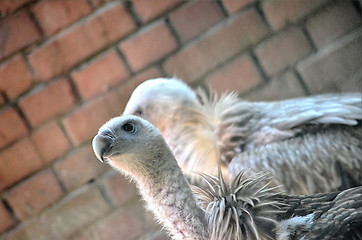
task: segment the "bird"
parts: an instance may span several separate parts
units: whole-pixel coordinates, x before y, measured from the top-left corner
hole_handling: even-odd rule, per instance
[[[146,120],[133,115],[123,115],[111,119],[101,127],[92,141],[93,150],[96,156],[102,163],[106,163],[135,183],[147,207],[175,240],[186,239],[239,240],[262,239],[362,239],[362,186],[357,187],[338,192],[296,196],[285,195],[269,185],[270,179],[269,174],[261,172],[250,177],[244,175],[245,171],[240,172],[231,184],[225,183],[220,168],[217,176],[200,173],[208,187],[197,187],[192,190],[183,173],[172,151],[164,139],[160,130]]]
[[[244,169],[251,169],[245,174],[250,175],[260,171],[270,171],[273,177],[272,182],[275,186],[282,185],[286,193],[293,194],[307,194],[342,190],[362,184],[362,132],[361,126],[362,112],[361,93],[333,93],[276,101],[265,102],[249,101],[242,99],[234,92],[227,92],[219,95],[210,89],[201,88],[195,91],[179,79],[175,78],[158,78],[147,80],[139,85],[132,93],[123,112],[124,115],[134,114],[147,120],[159,128],[175,155],[182,169],[194,184],[197,177],[193,172],[203,172],[211,175],[216,173],[220,165],[226,178],[229,182]]]

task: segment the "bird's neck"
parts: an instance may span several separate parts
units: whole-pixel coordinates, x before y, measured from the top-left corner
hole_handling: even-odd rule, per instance
[[[173,160],[171,161],[158,161],[158,166],[149,175],[145,174],[142,181],[136,181],[141,194],[146,202],[149,210],[153,212],[158,220],[162,223],[164,227],[170,231],[175,239],[208,239],[208,229],[204,213],[198,205],[195,198],[176,161],[171,153],[166,153],[168,156],[162,156]]]

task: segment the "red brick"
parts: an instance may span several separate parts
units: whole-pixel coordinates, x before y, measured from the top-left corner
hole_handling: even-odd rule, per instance
[[[92,54],[100,50],[113,41],[126,35],[134,29],[134,23],[132,22],[128,13],[126,14],[124,6],[119,3],[112,3],[107,5],[102,10],[104,11],[97,11],[95,15],[78,25],[72,28],[68,31],[56,36],[56,38],[52,41],[48,42],[31,53],[29,58],[31,63],[42,80],[46,80],[66,71]]]
[[[15,223],[14,219],[8,211],[2,202],[0,202],[0,233],[5,231],[14,225]]]
[[[362,91],[362,85],[361,80],[362,72],[361,68],[362,64],[361,52],[362,46],[362,36],[361,31],[357,31],[340,39],[340,40],[328,45],[317,53],[302,61],[297,67],[298,71],[304,80],[308,88],[313,94],[322,93],[347,91],[360,92]]]
[[[105,32],[107,36],[110,41],[115,41],[125,36],[136,29],[136,25],[131,15],[128,11],[124,5],[116,2],[117,3],[112,3],[108,4],[105,8],[106,12],[100,15],[99,18],[105,28]]]
[[[222,2],[228,12],[228,13],[233,14],[246,6],[256,1],[254,0],[222,0]]]
[[[127,179],[123,176],[117,173],[116,174],[109,177],[103,180],[103,183],[110,194],[112,201],[118,206],[119,206],[125,203],[130,200],[134,199],[140,196],[137,194],[137,190],[134,184],[129,181],[129,179]]]
[[[7,149],[3,150],[0,154],[0,190],[5,188],[15,183],[25,177],[29,175],[42,167],[42,163],[40,158],[30,140],[27,138],[16,143]]]
[[[32,1],[30,0],[3,0],[1,1],[0,10],[0,16],[4,17],[4,16],[8,15],[8,14],[13,12],[18,9],[23,5],[26,3]]]
[[[208,77],[206,81],[208,83],[215,89],[220,93],[233,91],[237,91],[243,93],[249,90],[259,84],[263,80],[259,73],[253,61],[249,55],[245,55],[235,59],[225,66],[217,70],[217,72]]]
[[[360,15],[354,7],[351,2],[343,1],[338,1],[333,5],[325,9],[317,15],[307,21],[306,26],[309,33],[316,46],[320,47],[329,43],[348,32],[360,26],[361,24],[361,20]]]
[[[24,11],[22,11],[4,20],[0,24],[0,59],[13,53],[18,50],[31,44],[40,39],[40,34],[38,30],[28,14]]]
[[[131,67],[134,71],[137,71],[158,60],[159,60],[176,49],[177,45],[176,41],[169,30],[164,22],[159,22],[146,29],[135,36],[121,43],[119,46],[125,55],[128,60]]]
[[[23,93],[31,87],[33,82],[33,76],[29,66],[22,55],[18,55],[13,58],[8,62],[0,66],[0,81],[0,90],[4,91],[6,95],[9,99],[13,99],[17,97]]]
[[[35,147],[41,156],[43,160],[44,160],[48,163],[61,156],[69,150],[71,146],[65,135],[62,131],[59,126],[56,122],[52,122],[43,126],[42,126],[33,133],[31,137]]]
[[[314,10],[316,9],[326,2],[328,0],[316,0],[312,1],[298,0],[293,1],[277,0],[272,1],[266,1],[262,2],[262,8],[270,24],[274,30],[278,30],[282,28],[291,22],[296,22],[306,16]]]
[[[9,191],[6,198],[14,210],[18,218],[22,220],[34,215],[38,213],[47,207],[54,203],[62,196],[63,192],[54,175],[50,170],[46,170],[42,172],[35,175],[18,185],[14,188]]]
[[[104,98],[100,98],[95,101],[88,103],[67,116],[63,121],[63,123],[72,141],[75,145],[79,145],[89,140],[96,134],[98,130],[105,122],[109,120],[112,116],[109,112],[109,108],[104,100]]]
[[[4,92],[3,94],[0,90],[0,106],[2,106],[6,103],[6,99],[4,97]],[[0,141],[1,142],[1,139]],[[1,143],[0,144],[1,146]]]
[[[95,52],[101,49],[107,42],[104,36],[102,36],[102,27],[99,21],[95,21],[86,25],[82,25],[66,33],[59,36],[59,38],[45,44],[35,50],[29,57],[31,63],[41,79],[43,80],[47,80],[55,76],[65,72],[85,58]]]
[[[256,48],[256,53],[258,58],[268,75],[274,75],[278,73],[286,68],[294,65],[297,61],[306,56],[312,51],[312,49],[308,41],[301,30],[297,28],[291,28],[286,31],[279,34],[269,39]]]
[[[103,164],[96,158],[90,145],[86,145],[86,146],[76,150],[77,151],[73,152],[63,160],[57,162],[54,167],[67,190],[71,190],[80,186],[95,178],[110,168],[107,165]]]
[[[91,12],[91,8],[87,0],[79,0],[75,1],[71,0],[46,0],[40,2],[34,6],[33,11],[38,20],[41,27],[46,35],[48,36],[62,29],[84,16]]]
[[[251,92],[251,94],[248,94],[246,98],[252,101],[272,101],[292,98],[304,96],[306,95],[298,79],[293,72],[289,71],[284,74],[275,78],[270,80],[261,86]]]
[[[30,122],[32,126],[37,126],[45,121],[60,115],[64,113],[72,107],[75,103],[75,99],[71,89],[71,87],[67,79],[63,78],[51,84],[32,94],[21,101],[20,104],[21,109],[23,110]]]
[[[223,26],[209,34],[197,42],[185,48],[167,60],[164,65],[164,68],[169,75],[176,75],[188,82],[191,82],[202,76],[215,67],[249,46],[258,42],[267,34],[267,29],[261,18],[255,10],[251,9],[233,17]]]
[[[72,77],[74,80],[81,95],[84,99],[88,99],[108,90],[113,86],[119,83],[130,75],[124,63],[114,50],[107,53],[96,59],[83,69],[76,71],[72,73]]]
[[[35,218],[23,224],[8,236],[11,239],[30,239],[34,240],[63,239],[69,239],[70,235],[90,224],[110,211],[110,208],[107,204],[99,191],[95,188],[90,188],[88,187],[72,193],[64,198],[53,207],[42,213],[41,217]]]
[[[20,138],[25,136],[28,132],[28,130],[23,120],[17,112],[12,108],[7,109],[0,112],[0,148],[1,148],[10,143]]]
[[[77,236],[70,239],[73,240],[84,240],[88,239],[97,240],[101,240],[105,239],[110,240],[118,240],[120,239],[125,240],[129,240],[138,239],[142,233],[143,229],[142,217],[135,214],[132,210],[128,209],[121,209],[113,212],[100,221],[90,227]]]
[[[181,0],[171,0],[173,1],[165,0],[156,0],[150,1],[136,0],[132,0],[133,3],[135,8],[141,19],[145,22],[151,20],[156,17],[167,11],[182,2]]]
[[[186,5],[170,14],[170,19],[173,25],[179,34],[181,41],[185,42],[199,35],[223,19],[224,15],[221,9],[216,1],[199,1],[195,2],[192,2]]]
[[[105,2],[102,0],[90,0],[90,2],[94,8],[96,8],[103,4]]]
[[[153,78],[161,77],[162,73],[156,68],[150,68],[138,74],[133,77],[116,89],[115,89],[105,96],[105,100],[107,107],[109,107],[112,116],[116,116],[121,114],[133,91],[139,84],[148,79]]]

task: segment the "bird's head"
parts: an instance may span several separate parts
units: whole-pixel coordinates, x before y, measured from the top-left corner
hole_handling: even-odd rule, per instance
[[[133,92],[124,110],[124,115],[136,115],[141,117],[160,127],[157,120],[160,119],[162,113],[167,113],[168,117],[172,114],[174,110],[181,106],[192,106],[198,104],[198,97],[192,89],[180,80],[176,78],[159,78],[148,80],[139,85]]]
[[[114,168],[128,175],[132,175],[148,168],[157,167],[157,159],[166,145],[160,131],[146,120],[136,116],[126,115],[114,118],[109,121],[100,128],[98,134],[93,139],[92,145],[96,157],[102,162],[106,162]]]

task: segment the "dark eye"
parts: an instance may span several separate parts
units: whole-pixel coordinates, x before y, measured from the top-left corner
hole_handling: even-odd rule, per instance
[[[137,109],[134,113],[134,115],[139,116],[141,116],[143,113],[142,109],[138,108],[140,109]]]
[[[127,132],[133,132],[131,133],[135,132],[135,128],[133,124],[131,123],[125,123],[122,127],[123,130]]]

